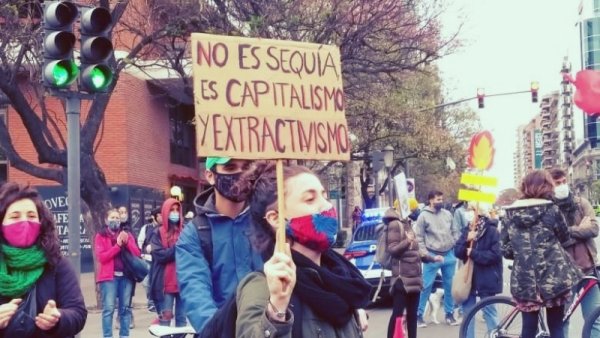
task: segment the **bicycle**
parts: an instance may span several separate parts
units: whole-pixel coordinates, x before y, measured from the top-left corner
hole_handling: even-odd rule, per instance
[[[163,338],[181,338],[190,337],[197,333],[194,330],[191,326],[180,327],[176,327],[162,326],[154,324],[149,327],[149,331],[153,336]]]
[[[470,312],[466,314],[460,326],[459,333],[459,338],[466,338],[467,336],[469,325],[473,325],[474,337],[497,338],[520,338],[522,327],[522,318],[520,312],[516,307],[516,303],[511,297],[505,296],[492,296],[484,299],[477,303]],[[578,289],[573,298],[569,303],[566,311],[563,317],[563,322],[568,321],[571,316],[592,287],[600,287],[600,281],[594,276],[585,276],[579,284]],[[498,321],[494,328],[488,329],[487,323],[478,322],[484,314],[484,309],[489,306],[492,306],[496,309]],[[600,308],[598,308],[586,317],[583,332],[583,338],[590,338],[592,326],[596,319],[600,317]],[[544,317],[544,311],[540,311],[539,323],[536,338],[545,338],[550,336]]]

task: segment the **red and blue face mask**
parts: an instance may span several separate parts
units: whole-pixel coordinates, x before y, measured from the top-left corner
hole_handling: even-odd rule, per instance
[[[298,217],[287,220],[286,225],[286,234],[294,241],[308,248],[319,252],[323,252],[329,249],[336,241],[338,230],[338,222],[336,208],[332,208],[321,213]]]

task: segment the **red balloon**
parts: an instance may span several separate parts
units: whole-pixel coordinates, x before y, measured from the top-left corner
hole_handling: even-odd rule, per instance
[[[600,114],[600,72],[592,70],[582,70],[577,73],[577,78],[573,79],[569,74],[563,74],[563,77],[574,85],[577,89],[574,95],[574,101],[575,105],[584,111],[587,115],[596,115]]]

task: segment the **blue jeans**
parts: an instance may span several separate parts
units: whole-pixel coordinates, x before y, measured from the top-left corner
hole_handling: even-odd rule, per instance
[[[120,322],[119,337],[124,338],[129,337],[129,330],[131,319],[131,310],[130,305],[132,289],[133,285],[132,281],[125,277],[121,277],[115,276],[112,281],[108,281],[100,282],[100,289],[103,309],[102,312],[102,329],[104,338],[112,338],[113,336],[112,322],[117,297],[119,299],[118,306],[118,311]]]
[[[181,327],[186,326],[187,322],[185,313],[181,299],[179,293],[165,293],[163,303],[160,308],[160,325],[170,326],[171,319],[173,318],[173,309],[174,307],[175,319],[175,323],[176,327]]]
[[[580,304],[582,314],[584,318],[588,314],[592,312],[595,308],[600,307],[600,290],[596,285],[590,289],[586,295],[582,300]],[[598,319],[594,324],[592,328],[591,337],[594,338],[600,338],[600,322]],[[563,327],[564,337],[567,338],[569,337],[569,321],[565,322]],[[577,292],[577,286],[573,289],[573,293]],[[576,335],[579,336],[579,333]]]
[[[489,331],[497,327],[498,323],[498,319],[497,310],[495,305],[490,305],[483,308],[483,317],[486,323],[487,329]],[[471,311],[475,305],[477,300],[477,297],[473,291],[472,291],[467,300],[462,303],[463,310],[465,315]],[[467,338],[474,338],[474,327],[472,324],[477,319],[473,317],[467,331]],[[487,297],[482,297],[480,298],[484,299]]]
[[[440,263],[441,262],[427,263],[423,264],[423,277],[424,287],[421,293],[418,310],[418,316],[421,317],[425,310],[426,304],[429,298],[437,272],[441,269],[444,292],[444,308],[446,315],[453,314],[454,306],[453,300],[451,296],[451,292],[452,280],[455,273],[456,265],[456,258],[452,249],[444,255],[444,262]],[[436,255],[430,252],[430,255],[434,256]]]
[[[145,290],[147,299],[147,305],[148,307],[155,306],[154,302],[152,298],[152,294],[150,284],[150,273],[148,273],[144,279],[143,278],[142,284]],[[147,266],[150,270],[151,264],[149,261],[145,261],[147,265]]]

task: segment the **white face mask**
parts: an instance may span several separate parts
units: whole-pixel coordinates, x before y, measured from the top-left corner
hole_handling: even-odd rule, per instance
[[[560,200],[565,199],[569,196],[569,188],[567,184],[561,184],[559,185],[554,187],[554,194],[555,198]]]

